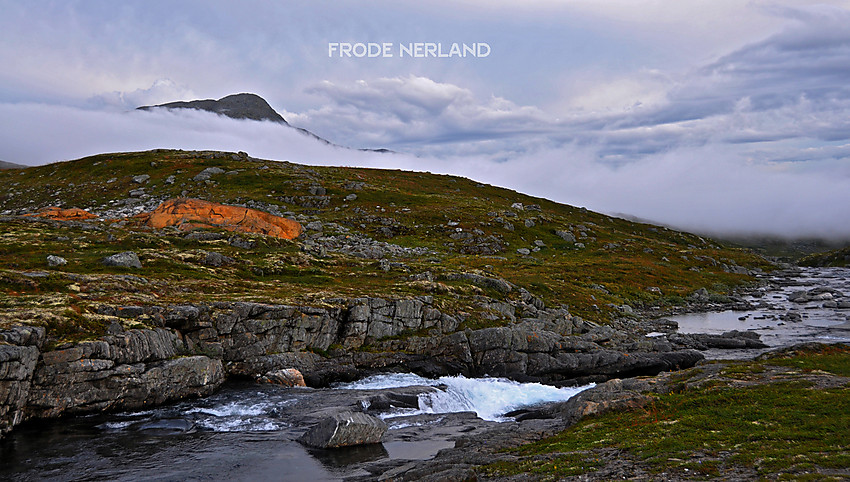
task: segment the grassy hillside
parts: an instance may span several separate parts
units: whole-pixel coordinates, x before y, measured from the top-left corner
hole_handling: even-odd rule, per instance
[[[621,312],[618,306],[649,307],[680,303],[683,297],[703,286],[716,293],[752,279],[746,275],[726,272],[723,265],[767,268],[765,261],[746,250],[728,248],[712,240],[659,227],[627,221],[457,177],[417,172],[352,168],[316,167],[253,159],[244,154],[156,150],[136,153],[107,154],[20,170],[0,172],[0,213],[5,216],[0,233],[0,306],[7,322],[29,306],[54,306],[68,317],[90,313],[98,303],[151,304],[244,299],[274,302],[309,303],[336,296],[434,296],[438,305],[463,309],[474,305],[475,297],[484,294],[497,298],[522,296],[516,289],[507,295],[463,281],[447,280],[450,273],[469,272],[506,280],[533,293],[550,305],[568,304],[572,313],[603,324]],[[257,208],[295,218],[309,229],[296,242],[254,235],[240,235],[243,242],[233,242],[232,233],[189,236],[171,227],[156,233],[131,218],[80,224],[34,222],[16,216],[50,206],[85,208],[104,217],[151,208],[165,199],[183,196]],[[384,261],[355,256],[333,248],[355,242],[370,244],[368,238],[411,250]],[[128,249],[138,253],[144,267],[138,270],[105,267],[99,259]],[[213,267],[202,262],[210,251],[234,258],[232,263]],[[49,269],[45,258],[51,254],[67,259],[68,264]],[[194,180],[204,169],[215,167],[225,172]],[[401,250],[384,244],[385,251]],[[147,174],[150,179],[132,179]]]
[[[803,266],[822,267],[845,267],[850,265],[850,246],[822,253],[816,253],[805,256],[798,263]]]

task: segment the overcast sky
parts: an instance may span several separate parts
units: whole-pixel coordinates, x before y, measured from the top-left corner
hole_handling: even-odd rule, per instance
[[[596,0],[308,1],[0,1],[0,153],[0,161],[39,164],[103,152],[167,147],[243,150],[255,156],[316,164],[378,166],[452,173],[608,213],[624,213],[703,232],[758,232],[789,236],[850,234],[850,1]],[[290,122],[344,146],[393,149],[401,155],[379,155],[327,148],[275,125],[218,118],[212,114],[132,111],[140,105],[223,96],[240,92],[257,92]],[[398,47],[415,42],[439,43],[447,53],[452,43],[487,43],[487,57],[403,58]],[[389,43],[392,57],[365,58],[329,56],[329,43]]]

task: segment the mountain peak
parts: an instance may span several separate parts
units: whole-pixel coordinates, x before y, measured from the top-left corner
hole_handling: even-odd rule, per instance
[[[202,110],[216,113],[237,119],[248,119],[262,121],[267,120],[288,125],[285,119],[270,106],[267,101],[258,95],[251,93],[240,93],[226,96],[217,100],[211,99],[173,102],[151,106],[142,106],[137,109],[148,110],[155,108],[182,108]]]
[[[290,125],[286,120],[269,105],[267,101],[258,95],[251,93],[240,93],[226,96],[218,100],[210,99],[186,101],[179,101],[150,106],[141,106],[136,110],[150,110],[158,108],[175,109],[193,109],[207,111],[237,119],[245,119],[276,122],[295,129],[302,134],[312,138],[324,144],[342,148],[346,148],[321,137],[303,128]],[[380,153],[392,153],[387,149],[375,149],[361,148],[357,150]]]

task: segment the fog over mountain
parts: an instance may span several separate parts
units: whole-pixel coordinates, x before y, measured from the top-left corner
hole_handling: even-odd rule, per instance
[[[34,164],[81,157],[95,153],[166,148],[244,151],[255,157],[328,165],[342,165],[415,170],[463,175],[483,182],[514,188],[522,192],[604,212],[621,212],[696,231],[725,234],[758,233],[792,237],[807,235],[850,237],[850,226],[841,220],[850,219],[850,191],[844,178],[831,176],[829,172],[770,168],[742,163],[731,149],[716,149],[711,153],[695,148],[645,157],[641,162],[617,166],[598,163],[590,150],[577,146],[540,150],[530,154],[518,154],[498,162],[484,156],[435,157],[359,151],[326,144],[279,123],[233,119],[194,109],[117,112],[104,112],[39,105],[0,106],[0,143],[18,147],[6,157]],[[708,154],[714,157],[711,163],[704,162]]]
[[[817,3],[789,0],[741,3],[736,1],[656,2],[533,1],[525,5],[476,1],[411,4],[379,0],[365,8],[361,2],[310,3],[249,1],[237,7],[226,2],[154,2],[116,6],[91,2],[69,4],[0,2],[0,59],[17,68],[0,72],[0,160],[37,164],[102,152],[163,147],[246,151],[255,156],[313,163],[376,166],[454,173],[605,212],[618,212],[703,232],[850,236],[850,88],[850,0],[830,0]],[[487,42],[493,51],[485,58],[342,58],[328,55],[328,43],[337,42]],[[260,94],[281,117],[277,122],[227,119],[194,110],[155,112],[134,111],[137,106],[216,98],[239,92]],[[326,146],[281,124],[281,120],[335,144],[352,148],[389,149],[403,154],[383,156]]]

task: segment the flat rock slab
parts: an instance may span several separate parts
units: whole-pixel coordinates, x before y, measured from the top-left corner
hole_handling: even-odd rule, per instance
[[[299,438],[299,442],[309,446],[320,448],[334,448],[370,444],[381,443],[383,437],[387,430],[387,425],[381,419],[362,413],[349,411],[335,414],[320,421]]]
[[[200,227],[218,227],[231,231],[236,231],[248,233],[257,233],[287,239],[295,239],[302,233],[302,226],[295,221],[258,210],[237,206],[225,205],[198,199],[192,199],[181,198],[167,200],[150,213],[144,213],[136,216],[155,229],[161,229],[168,226],[176,226],[181,229],[188,230]]]

